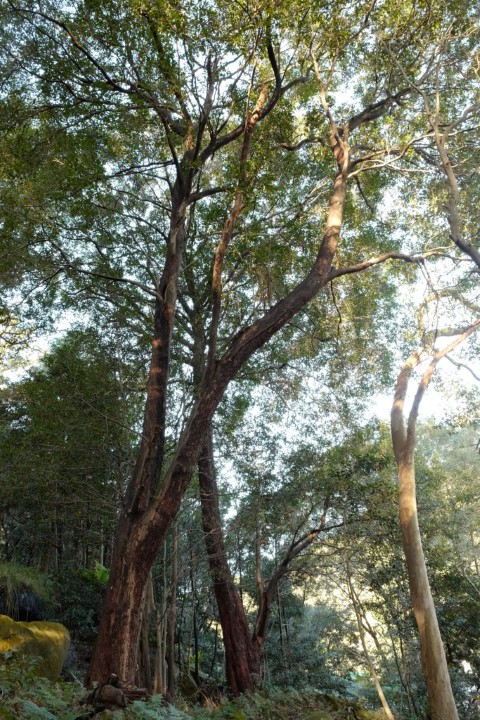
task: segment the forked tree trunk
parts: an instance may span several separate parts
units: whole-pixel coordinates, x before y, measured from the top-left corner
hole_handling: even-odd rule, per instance
[[[411,601],[419,633],[422,666],[430,702],[432,720],[457,720],[458,715],[452,691],[446,658],[428,578],[418,522],[416,495],[414,458],[416,439],[416,425],[420,404],[438,362],[479,327],[480,321],[477,321],[443,350],[433,353],[431,361],[419,384],[406,426],[404,418],[404,405],[410,377],[413,369],[427,358],[429,354],[424,351],[414,353],[407,361],[398,376],[391,416],[392,442],[399,475],[399,511],[403,546],[408,572]]]
[[[141,625],[141,615],[147,578],[157,553],[163,543],[196,467],[204,444],[206,430],[228,385],[257,350],[263,346],[333,278],[332,264],[339,242],[347,184],[349,161],[349,144],[340,138],[337,129],[332,128],[331,145],[338,166],[323,237],[317,257],[310,271],[304,279],[260,318],[235,336],[223,356],[215,362],[213,374],[204,380],[179,441],[175,455],[159,489],[155,492],[163,457],[166,386],[171,335],[174,318],[179,266],[185,230],[185,200],[180,203],[178,212],[172,218],[171,236],[166,264],[156,305],[155,330],[141,448],[133,477],[128,489],[124,508],[119,522],[110,571],[110,579],[104,603],[98,636],[86,682],[103,682],[114,672],[125,682],[134,682]],[[227,591],[224,606],[230,605],[233,623],[232,633],[241,616]]]

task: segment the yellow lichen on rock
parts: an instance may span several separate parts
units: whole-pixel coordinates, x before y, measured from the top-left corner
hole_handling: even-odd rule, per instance
[[[34,671],[37,675],[46,677],[54,680],[60,674],[70,641],[70,637],[67,628],[60,623],[39,621],[33,622],[17,622],[6,616],[0,614],[0,653],[14,651],[14,658],[25,661],[36,660]]]

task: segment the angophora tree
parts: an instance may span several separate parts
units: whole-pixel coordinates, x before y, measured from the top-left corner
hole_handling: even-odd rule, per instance
[[[250,7],[228,2],[164,3],[128,1],[113,4],[90,1],[70,4],[8,1],[2,5],[5,105],[16,120],[11,126],[3,108],[8,183],[4,184],[4,236],[14,261],[5,264],[5,280],[18,279],[18,263],[32,271],[23,278],[30,298],[46,284],[52,297],[56,288],[107,317],[130,318],[149,311],[153,318],[153,337],[141,441],[135,468],[127,487],[117,531],[108,589],[89,678],[101,681],[113,671],[129,682],[135,680],[142,607],[148,574],[205,447],[210,422],[228,386],[248,360],[277,334],[330,282],[392,258],[419,259],[398,254],[390,236],[387,248],[378,223],[378,237],[357,230],[361,204],[369,190],[368,213],[381,197],[388,167],[407,160],[416,136],[406,131],[422,103],[403,75],[428,66],[438,26],[456,20],[428,7],[399,9],[397,2],[312,2],[307,13],[300,4],[260,2]],[[187,362],[195,368],[188,415],[177,432],[169,427],[176,377]],[[259,298],[258,269],[289,257],[273,285]],[[345,219],[349,230],[344,256],[356,264],[341,268],[333,267]],[[193,343],[187,329],[191,318],[200,318],[203,343]],[[396,114],[398,130],[382,134],[378,125]],[[359,193],[346,205],[348,179],[354,178]],[[200,293],[191,290],[192,266],[200,277]],[[255,680],[248,671],[238,690],[249,688]],[[404,60],[400,72],[391,56]],[[203,233],[197,234],[197,217],[201,217]],[[379,27],[383,28],[383,45],[377,41]],[[462,16],[461,2],[451,10]]]

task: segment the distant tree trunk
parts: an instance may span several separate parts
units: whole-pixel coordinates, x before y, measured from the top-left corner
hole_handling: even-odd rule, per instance
[[[355,591],[353,585],[350,567],[350,561],[347,548],[345,552],[345,566],[347,583],[350,597],[354,610],[361,643],[366,661],[376,689],[377,693],[385,714],[388,720],[395,720],[380,683],[380,681],[366,643],[365,633],[359,601]]]
[[[167,603],[167,573],[166,569],[167,561],[166,543],[164,543],[163,548],[162,577],[162,584],[161,602],[160,607],[156,606],[156,649],[154,679],[154,693],[165,695],[167,686],[166,675],[166,644],[165,640],[166,634],[165,623],[166,625]]]
[[[215,628],[214,645],[212,659],[209,672],[209,675],[212,676],[214,671],[217,654],[218,648],[218,623],[215,623]]]
[[[196,590],[196,575],[194,570],[193,553],[192,547],[190,547],[190,571],[191,593],[192,606],[191,629],[189,648],[191,648],[192,638],[193,640],[193,658],[194,662],[193,673],[193,677],[196,684],[198,687],[200,681],[199,674],[199,651],[198,634],[197,611],[198,600]]]
[[[406,425],[404,418],[404,405],[410,377],[413,370],[429,356],[425,350],[413,353],[404,365],[397,379],[394,401],[391,413],[392,442],[399,475],[399,511],[403,545],[408,571],[411,602],[418,627],[423,670],[430,701],[432,720],[456,720],[458,715],[452,691],[446,658],[428,578],[418,522],[414,460],[416,441],[416,424],[421,401],[439,361],[477,329],[480,325],[479,320],[442,350],[434,353],[432,359],[419,384]]]
[[[149,642],[150,620],[151,612],[153,605],[153,587],[152,576],[150,574],[145,597],[143,612],[141,636],[141,652],[136,683],[140,687],[145,687],[150,694],[152,691],[152,677],[150,661],[150,646]]]
[[[165,656],[167,667],[167,684],[166,695],[169,702],[173,702],[175,695],[175,664],[174,660],[175,640],[175,633],[177,586],[178,543],[178,537],[177,522],[175,521],[172,527],[172,549],[171,572],[171,583],[166,638],[166,649]]]
[[[282,561],[275,570],[267,583],[263,583],[257,558],[258,609],[253,632],[251,633],[240,595],[233,581],[225,549],[220,515],[218,490],[215,477],[212,430],[209,426],[201,455],[198,462],[202,515],[202,521],[210,571],[213,581],[220,622],[222,627],[227,681],[234,695],[254,689],[260,677],[262,654],[269,630],[272,606],[281,579],[287,572],[290,562],[300,555],[303,550],[310,546],[324,529],[329,500],[326,498],[320,525],[299,536],[295,536]],[[259,538],[256,546],[259,550]]]
[[[403,643],[401,637],[399,637],[400,651],[400,658],[399,660],[393,637],[391,642],[399,677],[406,694],[410,712],[414,716],[419,717],[419,713],[417,709],[410,681],[410,673],[407,661],[405,655]]]
[[[250,638],[250,629],[242,603],[233,581],[225,550],[219,509],[218,492],[214,470],[212,430],[209,426],[203,449],[199,459],[199,477],[203,528],[210,569],[223,637],[227,681],[234,696],[253,689],[257,683],[260,670],[260,655],[259,648],[254,646]]]

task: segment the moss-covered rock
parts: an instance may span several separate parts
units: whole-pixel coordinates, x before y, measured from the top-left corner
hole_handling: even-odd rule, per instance
[[[60,623],[40,621],[32,622],[17,622],[4,615],[0,615],[0,653],[8,653],[12,651],[14,659],[26,662],[36,659],[35,674],[54,680],[60,674],[70,641],[69,631]]]

